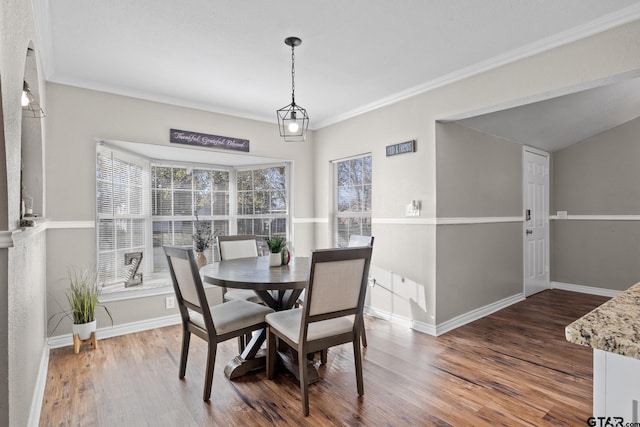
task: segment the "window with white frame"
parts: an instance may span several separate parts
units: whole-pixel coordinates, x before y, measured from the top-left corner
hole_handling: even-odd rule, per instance
[[[354,234],[371,236],[371,215],[372,159],[371,155],[364,155],[352,158],[334,161],[333,166],[334,183],[333,230],[333,244],[338,247],[343,247],[348,245],[350,235]]]
[[[148,162],[127,154],[98,147],[96,169],[96,224],[97,232],[98,276],[101,284],[109,285],[119,282],[123,282],[127,269],[124,263],[125,253],[145,251],[146,221],[148,217]]]
[[[257,236],[261,242],[268,237],[279,236],[288,237],[287,169],[283,164],[269,167],[238,170],[236,183],[237,193],[237,234],[252,234]]]
[[[151,199],[153,254],[153,272],[167,271],[167,264],[162,245],[191,245],[194,230],[193,219],[210,222],[216,235],[229,235],[229,170],[213,169],[201,167],[193,168],[182,166],[155,165],[151,165]],[[215,246],[213,244],[205,253],[209,261],[218,260]]]
[[[243,234],[254,234],[263,239],[277,234],[288,238],[288,196],[288,165],[282,164],[236,169],[232,167],[150,162],[146,159],[99,144],[97,151],[96,174],[96,205],[98,272],[101,283],[113,289],[122,287],[127,269],[123,261],[127,252],[143,252],[143,261],[140,269],[147,283],[147,277],[164,277],[168,269],[162,245],[191,246],[195,218],[210,222],[216,235]],[[217,261],[219,257],[215,243],[206,253],[208,261]]]

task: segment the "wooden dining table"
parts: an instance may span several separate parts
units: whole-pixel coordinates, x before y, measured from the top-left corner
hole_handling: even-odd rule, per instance
[[[260,257],[241,258],[211,263],[201,268],[200,273],[204,282],[210,284],[229,288],[253,290],[266,305],[277,311],[292,309],[306,285],[308,280],[310,257],[292,257],[288,265],[269,267],[269,256],[258,256]],[[230,379],[237,378],[249,372],[266,366],[266,350],[261,348],[266,339],[266,328],[254,332],[251,340],[242,352],[225,366],[225,375]],[[313,368],[310,372],[310,383],[317,377],[317,372]],[[284,360],[285,366],[295,362],[290,360]],[[287,358],[284,353],[280,352],[281,357]]]

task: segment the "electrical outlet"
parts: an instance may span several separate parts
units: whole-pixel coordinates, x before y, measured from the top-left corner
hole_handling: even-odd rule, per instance
[[[167,296],[165,300],[165,307],[168,311],[168,309],[173,309],[175,306],[175,297],[173,296]]]

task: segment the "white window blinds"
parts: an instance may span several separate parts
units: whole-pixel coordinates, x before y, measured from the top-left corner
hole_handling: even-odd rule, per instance
[[[124,263],[125,254],[129,252],[143,252],[143,257],[148,256],[145,252],[146,232],[146,217],[148,213],[148,200],[149,164],[142,159],[102,146],[97,146],[96,178],[96,208],[98,271],[99,281],[106,286],[123,282],[127,268]],[[144,273],[144,261],[139,271]]]
[[[265,244],[264,239],[276,236],[288,237],[288,168],[283,165],[271,166],[273,167],[255,168],[238,171],[236,183],[237,203],[237,234],[250,234],[258,236],[260,244]]]
[[[197,216],[199,220],[209,222],[216,235],[229,235],[229,198],[230,174],[228,170],[154,164],[151,167],[151,197],[153,256],[153,272],[168,271],[168,266],[161,246],[166,245],[188,246],[193,244],[192,237],[194,231],[192,218]],[[210,262],[219,259],[214,241],[204,253]]]

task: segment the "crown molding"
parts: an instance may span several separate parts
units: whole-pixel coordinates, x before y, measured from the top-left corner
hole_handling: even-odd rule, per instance
[[[140,90],[125,89],[115,86],[96,83],[96,82],[73,78],[61,78],[53,74],[47,79],[49,82],[115,95],[138,99],[145,101],[165,104],[176,107],[180,107],[193,109],[223,115],[277,125],[277,121],[274,113],[274,118],[256,114],[251,114],[217,105],[197,102],[181,98],[161,95]],[[312,131],[315,129],[308,129]]]
[[[314,129],[319,129],[354,117],[401,101],[418,95],[462,80],[499,67],[552,49],[605,31],[618,26],[640,19],[640,4],[636,4],[605,15],[590,22],[540,40],[523,47],[458,70],[422,84],[371,103],[350,111],[316,123]]]

